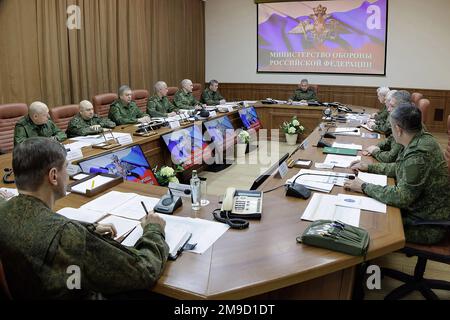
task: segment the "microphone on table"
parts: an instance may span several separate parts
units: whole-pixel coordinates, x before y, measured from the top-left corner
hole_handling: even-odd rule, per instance
[[[301,176],[309,175],[312,176],[336,177],[354,180],[356,176],[348,174],[343,176],[344,175],[333,175],[321,174],[307,173],[303,173],[299,175],[288,185],[287,184],[286,196],[307,199],[311,196],[311,191],[301,184],[296,184],[296,180]]]
[[[172,190],[181,191],[186,195],[190,195],[192,191],[188,188],[180,189],[172,187],[168,187],[169,191],[169,194],[166,194],[162,196],[158,203],[154,206],[154,211],[157,212],[165,214],[173,214],[173,212],[177,209],[182,206],[182,201],[181,197],[173,195]]]

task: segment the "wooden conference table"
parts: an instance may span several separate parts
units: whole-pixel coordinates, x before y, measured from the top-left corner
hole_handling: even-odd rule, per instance
[[[270,299],[306,299],[351,299],[356,265],[362,262],[362,258],[296,243],[296,239],[310,223],[299,219],[310,201],[285,196],[284,187],[272,192],[264,195],[262,220],[251,222],[247,230],[229,230],[202,255],[187,253],[182,254],[176,261],[169,261],[162,276],[153,289],[155,292],[178,299],[240,299],[247,298]],[[362,211],[360,225],[369,232],[371,239],[367,259],[372,259],[390,253],[403,247],[405,242],[400,210],[389,206],[386,214],[379,214]],[[322,162],[325,157],[321,150],[313,146],[319,139],[319,132],[316,128],[307,138],[309,142],[304,150],[297,151],[292,157]],[[176,211],[176,215],[202,218],[212,220],[212,211],[219,207],[219,198],[211,196],[210,205],[197,212],[192,211],[189,201],[184,200],[184,205]],[[160,196],[167,192],[166,188],[124,182],[115,187],[114,190],[152,196]],[[55,210],[68,206],[76,208],[93,199],[71,194],[57,202]],[[284,179],[278,179],[272,176],[259,188],[264,191],[282,184],[300,170],[292,167]],[[339,136],[335,141],[362,144],[365,148],[377,141],[373,139],[364,140],[360,137]],[[347,193],[342,187],[335,186],[330,194]],[[340,172],[351,172],[347,169],[335,169]],[[4,160],[0,164],[4,168]]]

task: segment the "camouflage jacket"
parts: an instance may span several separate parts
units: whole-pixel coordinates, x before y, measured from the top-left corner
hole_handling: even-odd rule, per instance
[[[33,137],[39,136],[44,137],[54,137],[61,142],[67,139],[66,134],[59,129],[53,121],[48,120],[46,124],[40,125],[36,125],[31,119],[28,115],[17,121],[14,132],[14,145],[20,144],[28,138]]]
[[[7,275],[9,288],[14,299],[79,299],[90,298],[96,293],[111,295],[138,290],[150,290],[163,271],[168,255],[168,247],[164,239],[164,232],[159,225],[151,224],[144,227],[144,233],[134,247],[125,247],[117,242],[98,235],[94,231],[94,226],[90,224],[84,225],[56,214],[37,198],[25,195],[20,195],[0,205],[0,246],[1,258]],[[70,276],[75,274],[78,267],[80,284],[79,289],[69,290],[68,285],[76,283]]]
[[[174,97],[174,104],[177,109],[194,109],[195,106],[200,104],[195,98],[192,93],[185,93],[183,89],[179,89],[176,93]]]
[[[386,105],[377,115],[374,127],[372,128],[374,131],[378,131],[387,134],[385,133],[390,134],[391,130],[391,128],[389,120],[389,113],[386,107]]]
[[[379,120],[386,121],[389,115],[389,113],[387,109],[386,105],[383,105],[383,108],[376,114],[375,119],[375,120]]]
[[[219,105],[221,100],[224,100],[224,97],[217,91],[215,92],[211,90],[208,88],[207,88],[202,92],[201,99],[201,103],[211,106]]]
[[[317,97],[314,90],[310,89],[307,89],[307,91],[303,91],[300,89],[296,89],[293,96],[290,99],[290,100],[295,101],[299,101],[303,100],[310,101],[316,101],[317,99]]]
[[[450,191],[447,164],[440,147],[432,135],[421,130],[410,143],[399,155],[395,163],[381,163],[369,165],[369,172],[383,174],[396,179],[396,185],[390,186],[381,186],[367,183],[363,189],[365,194],[384,203],[400,208],[403,216],[405,227],[405,234],[407,241],[422,243],[434,243],[440,241],[445,234],[445,230],[439,227],[425,226],[411,226],[411,220],[433,220],[448,219],[450,215]]]
[[[170,102],[166,96],[165,96],[161,98],[157,95],[153,95],[153,96],[149,98],[147,105],[147,113],[152,117],[167,117],[167,114],[172,112],[176,110],[175,106]]]
[[[102,118],[96,115],[94,115],[92,119],[86,120],[81,117],[80,114],[78,114],[72,118],[69,123],[67,128],[66,133],[68,137],[85,136],[98,133],[102,131],[93,130],[89,127],[96,125],[100,125],[103,128],[109,128],[111,129],[115,127],[115,123],[107,118]]]
[[[403,149],[402,145],[395,142],[395,140],[391,134],[387,139],[384,140],[377,144],[377,145],[380,149],[372,154],[372,156],[380,162],[387,163],[395,162],[398,156]]]
[[[132,101],[126,106],[120,98],[111,104],[108,116],[109,119],[116,123],[116,125],[131,124],[136,124],[139,118],[141,118],[147,115],[139,109],[134,101]]]

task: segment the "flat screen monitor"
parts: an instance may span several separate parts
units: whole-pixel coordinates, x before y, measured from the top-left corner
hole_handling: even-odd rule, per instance
[[[225,141],[225,149],[226,149],[234,144],[235,136],[235,131],[233,126],[228,116],[224,116],[219,118],[204,122],[205,127],[217,149],[222,149]]]
[[[152,169],[139,145],[135,145],[96,156],[81,160],[78,164],[83,172],[89,174],[101,173],[110,174],[118,176],[122,176],[124,180],[141,183],[159,185],[153,174]]]
[[[162,136],[163,139],[171,155],[172,162],[175,164],[181,165],[185,170],[197,164],[203,164],[203,154],[208,145],[203,139],[201,127],[195,125],[190,127],[171,132]]]
[[[253,184],[250,189],[251,190],[255,190],[269,177],[278,169],[281,164],[289,158],[289,153],[287,153],[282,157],[280,158],[278,162],[273,165],[267,170],[262,174],[256,178]]]
[[[239,114],[242,121],[247,130],[253,129],[257,131],[261,128],[261,123],[254,107],[249,107],[239,110]]]

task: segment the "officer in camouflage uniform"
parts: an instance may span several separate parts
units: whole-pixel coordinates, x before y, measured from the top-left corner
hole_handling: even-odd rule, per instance
[[[317,97],[315,92],[313,89],[309,88],[309,84],[307,79],[302,79],[299,85],[299,89],[296,89],[293,96],[288,100],[292,101],[317,101]]]
[[[217,91],[218,89],[219,84],[217,80],[211,80],[208,87],[203,92],[201,96],[201,103],[211,106],[214,106],[222,104],[226,102],[223,96]]]
[[[119,88],[119,99],[115,101],[111,104],[108,116],[110,120],[116,123],[118,125],[144,123],[150,122],[150,118],[149,115],[144,113],[139,109],[134,101],[132,101],[132,94],[131,89],[127,86],[123,86]]]
[[[49,119],[49,112],[48,108],[44,103],[40,102],[33,102],[30,106],[28,115],[19,120],[16,124],[14,132],[14,145],[17,145],[25,141],[27,138],[40,136],[43,137],[49,137],[61,142],[67,139],[66,134],[59,129],[54,122]]]
[[[450,215],[450,191],[447,164],[439,145],[432,135],[423,131],[422,127],[420,110],[410,103],[400,105],[391,113],[390,120],[392,127],[392,132],[395,140],[404,146],[404,150],[400,154],[395,163],[381,163],[368,165],[361,162],[356,163],[352,166],[353,170],[367,171],[372,173],[383,174],[396,179],[396,186],[381,186],[363,182],[359,178],[345,183],[346,189],[362,192],[371,197],[384,203],[400,208],[402,213],[406,240],[412,242],[423,244],[432,244],[441,241],[446,234],[446,230],[439,226],[412,226],[410,222],[420,220],[435,220],[448,219]]]
[[[411,103],[411,96],[409,92],[404,90],[399,91],[393,90],[388,93],[386,100],[387,113],[385,117],[381,117],[376,120],[374,124],[368,126],[373,130],[380,132],[390,136],[390,125],[388,117],[390,112],[397,106],[403,103]]]
[[[154,86],[155,94],[149,98],[147,105],[147,113],[152,117],[166,117],[175,115],[176,108],[167,98],[168,88],[166,83],[162,81],[158,81]]]
[[[169,248],[164,239],[165,221],[151,212],[142,222],[144,233],[134,247],[126,247],[107,237],[105,233],[115,236],[116,231],[113,225],[85,224],[68,219],[52,211],[55,201],[65,196],[68,179],[67,172],[66,150],[58,143],[39,137],[28,139],[13,150],[13,169],[15,173],[15,179],[20,195],[0,205],[0,250],[2,262],[8,279],[8,286],[14,299],[81,299],[98,297],[100,293],[107,297],[124,293],[151,289],[163,271],[168,255]],[[80,286],[74,290],[70,290],[76,283],[75,278],[80,280]]]
[[[69,123],[67,128],[66,133],[69,138],[74,137],[81,136],[85,136],[99,133],[104,131],[104,129],[111,129],[115,127],[115,123],[107,118],[102,118],[95,114],[93,106],[89,101],[83,100],[85,101],[80,102],[79,108],[80,110],[78,114],[74,116]]]
[[[380,142],[375,146],[371,146],[367,148],[368,153],[372,155],[376,159],[380,162],[386,163],[390,163],[395,162],[398,156],[403,150],[403,146],[395,141],[395,140],[391,134],[388,138]]]
[[[181,83],[181,85],[182,89],[178,90],[175,95],[174,98],[174,104],[177,109],[201,109],[200,103],[196,100],[192,93],[193,88],[193,84],[191,80],[187,79],[184,79]]]

